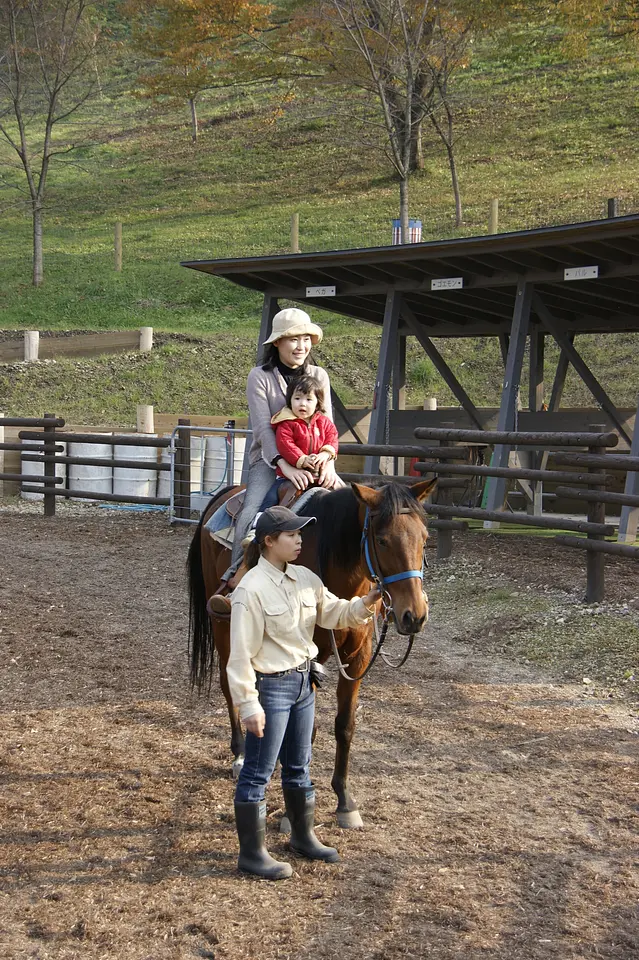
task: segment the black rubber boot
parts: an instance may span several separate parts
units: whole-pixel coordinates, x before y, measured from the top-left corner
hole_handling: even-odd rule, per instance
[[[294,871],[289,863],[280,862],[271,857],[265,847],[266,819],[266,802],[235,802],[235,816],[240,848],[240,852],[238,860],[238,870],[269,880],[278,880],[290,877]]]
[[[284,788],[283,791],[287,815],[291,826],[291,833],[290,846],[296,852],[310,859],[334,863],[339,862],[340,858],[336,849],[320,843],[314,832],[315,800],[315,789],[310,788]]]

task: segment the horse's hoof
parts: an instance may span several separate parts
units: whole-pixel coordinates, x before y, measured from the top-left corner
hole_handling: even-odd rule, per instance
[[[237,780],[238,779],[244,764],[244,758],[245,757],[241,756],[236,758],[233,762],[232,767],[232,773],[233,779]]]
[[[342,811],[337,811],[337,820],[338,826],[342,829],[363,829],[363,821],[358,810],[344,812]]]
[[[291,827],[290,822],[288,816],[284,815],[280,822],[279,833],[282,834],[290,835],[291,831]]]

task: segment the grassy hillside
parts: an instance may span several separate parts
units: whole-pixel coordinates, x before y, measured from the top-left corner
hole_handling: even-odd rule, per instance
[[[316,250],[388,243],[399,192],[382,157],[348,144],[333,120],[304,120],[287,110],[279,117],[277,90],[263,90],[229,99],[213,99],[202,109],[203,131],[197,147],[190,143],[187,111],[157,114],[131,99],[95,103],[92,120],[105,131],[104,142],[84,149],[74,162],[53,168],[45,227],[45,284],[37,291],[30,286],[30,224],[25,207],[14,204],[10,188],[0,192],[0,328],[114,329],[143,326],[205,338],[205,350],[172,341],[150,358],[124,364],[118,359],[68,364],[67,382],[73,367],[74,389],[52,387],[53,366],[0,373],[2,406],[27,412],[45,405],[67,415],[81,402],[102,408],[115,423],[124,416],[119,399],[155,400],[162,409],[195,409],[196,402],[224,413],[237,412],[243,396],[235,383],[217,383],[229,344],[250,364],[261,303],[256,295],[178,266],[181,259],[283,252],[288,248],[290,213],[300,211],[302,250]],[[455,231],[449,175],[443,152],[435,141],[426,144],[426,167],[412,181],[411,215],[423,219],[425,239],[485,233],[491,197],[500,197],[500,229],[509,230],[605,216],[606,197],[618,196],[624,213],[639,210],[639,160],[636,131],[639,66],[603,44],[585,62],[568,64],[553,39],[537,35],[507,54],[497,40],[484,45],[463,77],[459,162],[465,212],[465,225]],[[349,400],[368,399],[379,330],[368,325],[319,314],[329,336],[324,357]],[[443,344],[442,348],[477,403],[495,401],[503,375],[495,343]],[[606,381],[614,380],[613,394],[619,403],[633,403],[639,385],[633,365],[634,340],[585,338],[582,346]],[[427,363],[415,351],[410,360],[412,396],[435,392],[443,403],[447,395]],[[112,270],[113,223],[124,222],[124,271],[119,275]],[[95,399],[95,377],[109,372],[115,388]],[[576,381],[567,390],[565,402],[578,402],[583,392]],[[4,174],[3,186],[10,186],[12,173]],[[0,145],[0,161],[9,156]]]

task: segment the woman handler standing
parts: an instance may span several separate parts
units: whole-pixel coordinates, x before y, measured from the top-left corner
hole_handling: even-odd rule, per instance
[[[328,629],[344,628],[362,623],[374,616],[373,606],[380,596],[376,587],[365,596],[346,600],[337,598],[326,589],[317,575],[305,567],[293,565],[301,550],[301,529],[316,519],[298,516],[278,505],[263,512],[257,522],[254,541],[248,546],[244,560],[249,569],[232,595],[231,650],[227,666],[227,676],[232,697],[247,731],[245,757],[235,793],[235,814],[240,847],[238,869],[266,879],[282,879],[292,875],[291,865],[274,860],[265,848],[266,808],[265,791],[279,757],[286,810],[291,824],[291,849],[307,857],[332,862],[340,860],[336,849],[320,844],[314,832],[315,793],[309,773],[315,698],[310,676],[311,662],[319,652],[312,639],[316,623]]]

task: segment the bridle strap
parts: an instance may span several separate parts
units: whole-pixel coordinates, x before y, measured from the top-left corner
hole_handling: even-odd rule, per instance
[[[402,581],[408,579],[416,578],[423,579],[423,575],[424,567],[423,562],[421,570],[408,570],[400,573],[385,577],[381,573],[372,534],[371,512],[368,506],[366,510],[361,542],[367,567],[372,580],[379,585],[382,590],[388,584]]]

